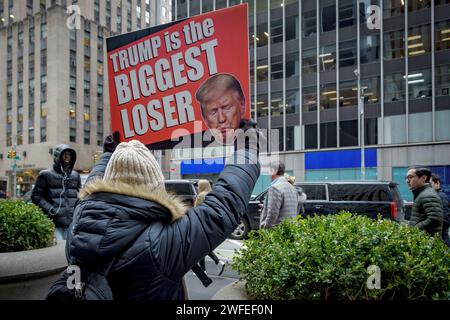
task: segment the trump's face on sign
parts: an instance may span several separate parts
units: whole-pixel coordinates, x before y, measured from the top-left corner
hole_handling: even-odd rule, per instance
[[[235,130],[239,128],[241,120],[245,113],[245,99],[240,84],[232,75],[226,74],[218,74],[208,79],[199,89],[196,96],[201,104],[203,119],[205,123],[211,130],[217,140],[224,143],[233,143]]]

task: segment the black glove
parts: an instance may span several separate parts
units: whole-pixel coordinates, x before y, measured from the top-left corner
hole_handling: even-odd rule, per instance
[[[237,131],[235,143],[235,150],[242,149],[242,148],[256,150],[258,156],[260,147],[265,140],[263,135],[261,131],[257,127],[257,123],[253,120],[241,120],[239,128]]]
[[[120,133],[117,131],[116,130],[113,134],[106,137],[103,144],[103,152],[109,152],[113,153],[117,146],[120,142]]]

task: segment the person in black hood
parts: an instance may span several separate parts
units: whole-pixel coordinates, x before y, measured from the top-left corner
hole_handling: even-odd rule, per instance
[[[73,170],[76,160],[76,154],[75,150],[64,144],[56,146],[53,154],[54,162],[52,167],[42,171],[39,174],[31,195],[32,202],[40,207],[54,222],[56,229],[56,236],[57,240],[66,240],[67,234],[67,230],[72,221],[75,204],[78,199],[78,192],[81,187],[81,178],[78,172]]]
[[[92,172],[96,172],[97,179],[85,184],[80,193],[81,198],[76,207],[66,246],[66,255],[69,262],[74,261],[85,268],[99,268],[112,262],[105,272],[114,300],[181,300],[186,298],[186,293],[183,287],[183,276],[202,258],[222,243],[232,232],[238,224],[242,215],[246,211],[252,191],[260,173],[260,165],[257,159],[257,150],[249,148],[238,149],[227,162],[214,187],[201,205],[188,209],[181,200],[167,193],[165,189],[164,176],[157,162],[149,150],[140,141],[121,142],[112,154],[94,167]],[[97,168],[103,168],[107,162],[104,173]]]

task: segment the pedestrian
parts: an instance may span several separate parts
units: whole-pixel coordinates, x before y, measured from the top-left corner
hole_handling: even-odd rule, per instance
[[[281,160],[270,162],[270,173],[272,182],[265,199],[260,218],[260,228],[269,228],[281,222],[283,219],[297,216],[299,209],[299,198],[298,193],[294,186],[290,183],[288,181],[284,175],[285,173],[285,165]]]
[[[67,236],[67,230],[72,221],[75,204],[78,199],[78,192],[81,187],[81,178],[78,172],[73,169],[76,162],[76,151],[63,143],[55,147],[53,154],[53,165],[51,168],[41,171],[38,176],[34,187],[31,194],[32,202],[41,208],[53,221],[55,225],[55,234],[57,240],[66,240]]]
[[[422,167],[410,167],[407,173],[406,180],[408,186],[413,193],[414,203],[411,213],[410,221],[410,225],[425,231],[434,236],[437,232],[440,236],[442,232],[443,216],[443,208],[441,200],[439,196],[430,184],[431,172],[428,168]]]
[[[443,206],[443,219],[442,238],[445,243],[450,247],[449,231],[450,223],[450,214],[449,201],[447,196],[445,192],[442,190],[441,185],[441,181],[439,176],[435,174],[431,174],[431,185],[436,192],[437,192],[441,199]]]
[[[163,173],[151,152],[140,141],[121,142],[107,160],[107,165],[102,179],[97,167],[92,169],[99,174],[95,180],[87,183],[81,192],[81,200],[76,208],[73,222],[67,243],[68,261],[77,261],[84,265],[98,265],[105,261],[113,261],[106,276],[115,300],[156,299],[185,299],[185,294],[182,278],[199,260],[221,244],[236,227],[242,215],[246,211],[251,194],[260,172],[260,166],[253,155],[258,151],[250,148],[237,150],[225,166],[214,187],[200,206],[188,209],[179,198],[168,195],[165,189]]]
[[[290,176],[292,175],[285,174],[285,176],[288,182],[292,184],[296,189],[298,194],[298,198],[299,202],[298,207],[298,214],[303,215],[305,212],[304,206],[304,202],[307,200],[307,196],[306,194],[300,186],[296,186],[295,184],[296,180],[295,176]]]
[[[212,189],[211,185],[208,180],[203,179],[198,181],[198,194],[195,200],[194,205],[195,206],[197,206],[203,203],[207,194],[212,191]],[[218,267],[218,275],[220,276],[223,272],[225,267],[225,263],[218,258],[216,254],[212,251],[207,255],[215,262],[215,263]],[[199,262],[200,267],[206,275],[206,268],[205,257],[203,257]]]

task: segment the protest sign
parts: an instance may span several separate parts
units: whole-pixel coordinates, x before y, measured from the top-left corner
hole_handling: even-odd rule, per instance
[[[111,124],[112,131],[119,131],[122,141],[137,139],[152,149],[169,148],[177,138],[199,134],[211,129],[225,139],[233,129],[237,129],[240,119],[250,119],[249,96],[249,67],[247,3],[154,27],[108,38],[107,47]]]

